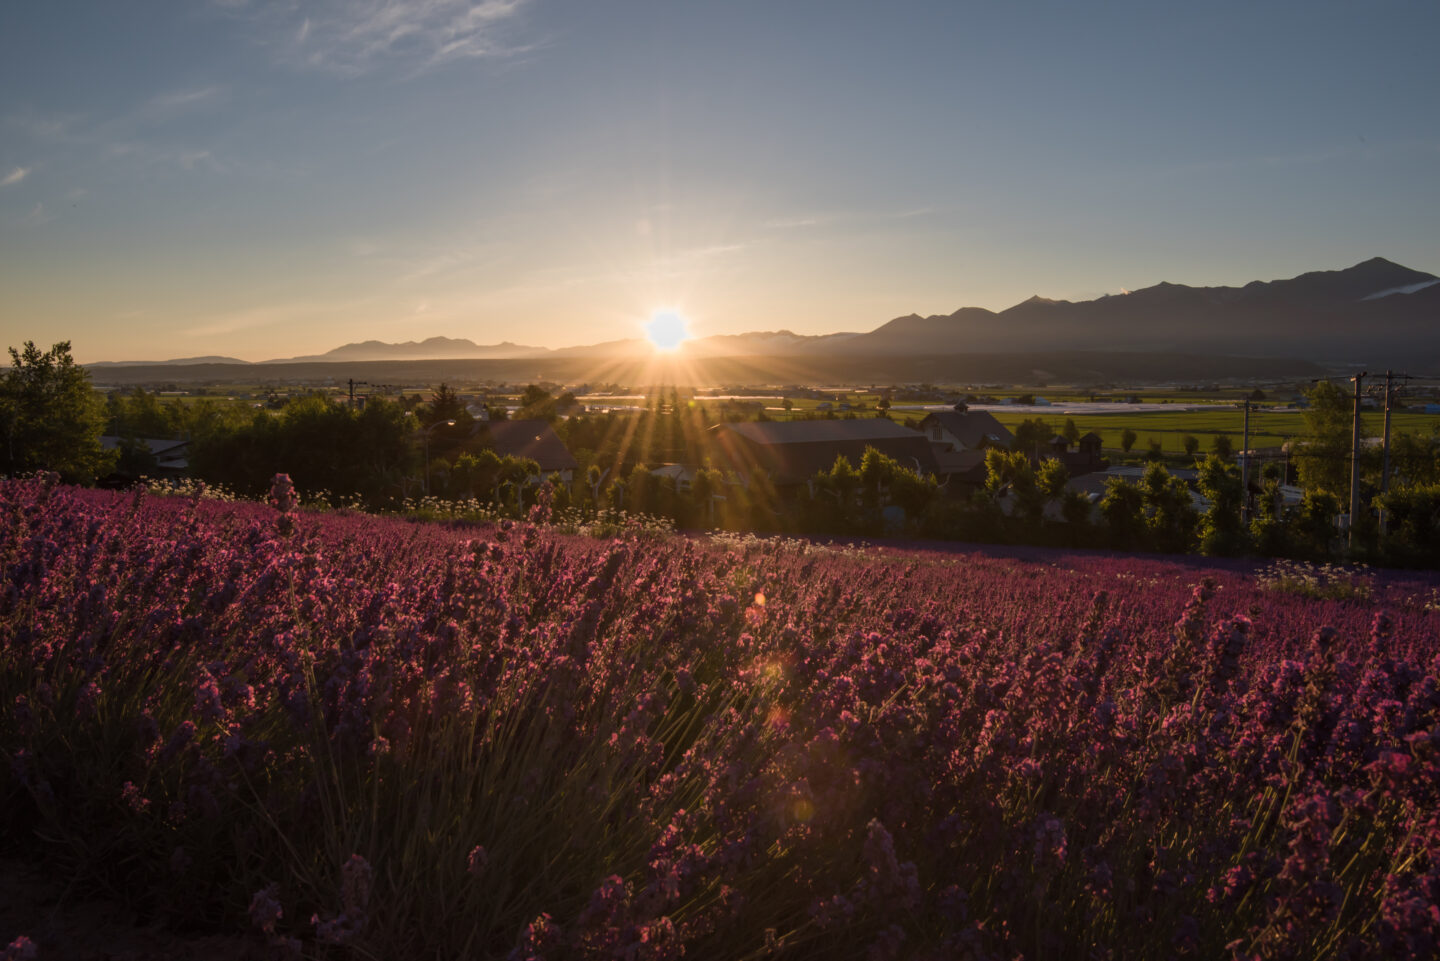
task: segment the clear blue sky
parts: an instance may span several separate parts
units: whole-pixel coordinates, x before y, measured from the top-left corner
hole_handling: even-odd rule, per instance
[[[1075,3],[624,0],[136,0],[13,0],[0,7],[0,344],[70,339],[80,361],[224,354],[254,360],[324,351],[349,341],[447,336],[558,347],[634,336],[655,309],[679,310],[698,334],[786,328],[805,333],[872,329],[897,314],[1008,306],[1033,294],[1072,300],[1157,283],[1234,284],[1347,266],[1374,255],[1440,273],[1440,3],[1416,2]]]

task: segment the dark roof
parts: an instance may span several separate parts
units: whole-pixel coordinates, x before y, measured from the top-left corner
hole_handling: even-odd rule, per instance
[[[1116,479],[1129,484],[1136,485],[1140,483],[1147,468],[1138,466],[1120,466],[1071,478],[1066,481],[1066,489],[1093,496],[1097,500],[1105,495],[1109,480]],[[1194,481],[1199,472],[1189,469],[1170,469],[1170,475],[1189,483]],[[1197,496],[1192,490],[1192,501]]]
[[[191,443],[185,440],[146,438],[135,438],[134,440],[147,448],[150,454],[157,456],[170,452],[177,455]],[[103,435],[99,438],[102,449],[109,451],[118,449],[123,440],[119,435]]]
[[[858,470],[866,449],[872,447],[908,468],[918,467],[922,473],[939,473],[930,446],[922,434],[884,419],[720,424],[710,430],[710,452],[715,465],[748,476],[767,475],[774,484],[784,486],[804,483],[820,472],[830,470],[839,456],[844,457]]]
[[[968,448],[978,448],[984,443],[1009,447],[1013,444],[1014,435],[988,411],[943,411],[930,413],[921,421],[920,428],[925,431],[936,422]]]
[[[848,419],[828,419],[776,422],[745,422],[722,425],[756,444],[768,445],[877,440],[917,437],[917,432],[885,418]]]
[[[931,446],[940,473],[965,476],[978,476],[983,479],[985,475],[986,451],[974,449],[956,451],[936,445]]]
[[[531,420],[489,421],[487,426],[493,450],[499,455],[533,459],[538,463],[542,471],[560,471],[578,469],[578,463],[547,421],[536,419]]]
[[[1079,439],[1079,443],[1083,444],[1088,443],[1103,444],[1103,438],[1097,432],[1091,431],[1085,434]]]

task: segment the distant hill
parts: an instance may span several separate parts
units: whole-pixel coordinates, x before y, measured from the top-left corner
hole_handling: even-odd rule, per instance
[[[1440,364],[1440,278],[1377,257],[1343,270],[1313,272],[1289,279],[1250,283],[1242,287],[1195,287],[1165,282],[1122,294],[1075,302],[1035,297],[999,312],[968,306],[947,315],[904,315],[867,333],[806,336],[783,331],[704,338],[685,344],[685,353],[696,357],[737,356],[900,356],[1092,351],[1251,357],[1299,358],[1318,364]]]
[[[683,349],[686,354],[694,356],[770,356],[809,355],[843,351],[846,342],[861,335],[847,332],[823,335],[799,335],[787,330],[755,332],[734,335],[719,335],[696,339],[685,344]]]
[[[856,362],[884,358],[953,358],[979,355],[1074,354],[1144,354],[1150,357],[1274,358],[1314,365],[1440,366],[1440,278],[1376,257],[1342,270],[1309,272],[1290,279],[1251,282],[1242,287],[1194,287],[1166,282],[1124,293],[1075,302],[1034,297],[1001,311],[966,306],[947,315],[897,317],[868,332],[803,335],[785,329],[698,338],[683,345],[680,355],[692,361],[712,363],[729,357],[748,361],[746,369],[767,369],[768,359],[792,358],[817,371],[852,369]],[[604,358],[643,364],[652,352],[644,339],[628,339],[555,350],[506,342],[481,346],[467,339],[433,337],[419,342],[389,343],[374,340],[343,345],[324,354],[267,361],[264,366],[442,361],[555,361],[558,369],[569,369],[571,362]],[[147,366],[241,364],[228,358],[196,358],[152,363]],[[1096,366],[1116,371],[1114,357]],[[109,363],[88,365],[106,369],[130,365]]]
[[[166,366],[177,365],[182,366],[212,364],[228,364],[245,365],[251,362],[224,356],[205,356],[203,357],[187,358],[159,361],[122,361],[116,362],[108,361],[96,362],[83,365],[88,368],[100,368],[138,366]]]
[[[542,356],[549,353],[548,349],[515,344],[508,341],[493,345],[479,345],[468,339],[437,336],[419,342],[387,343],[376,340],[347,344],[322,354],[271,360],[263,363],[359,362],[368,361],[429,359],[482,359]]]
[[[1405,363],[1440,358],[1440,278],[1376,258],[1344,270],[1307,273],[1293,279],[1251,283],[1241,287],[1193,287],[1165,282],[1127,293],[1078,302],[1058,301],[1035,297],[997,313],[978,308],[964,308],[949,315],[900,317],[871,332],[845,341],[845,350],[876,354],[909,354],[921,349],[954,351],[957,347],[984,353],[1013,351],[1017,349],[1171,352],[1197,352],[1254,357],[1299,357],[1322,363],[1369,362]]]

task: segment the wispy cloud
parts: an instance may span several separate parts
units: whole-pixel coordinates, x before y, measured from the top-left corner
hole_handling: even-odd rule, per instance
[[[514,42],[510,29],[531,0],[314,0],[304,3],[247,4],[230,0],[217,0],[218,6],[256,21],[282,59],[310,67],[353,76],[386,67],[420,70],[458,60],[509,56],[533,50],[535,46]]]
[[[440,251],[428,257],[405,265],[397,280],[402,283],[419,281],[497,263],[504,258],[496,245],[483,245],[478,247],[461,247]]]
[[[780,230],[797,229],[817,226],[821,221],[815,217],[797,217],[793,218],[773,218],[764,222],[762,226],[767,229]]]
[[[156,110],[171,111],[198,105],[214,100],[220,94],[220,88],[212,86],[201,88],[172,91],[155,96],[150,102],[150,106]]]
[[[41,226],[49,223],[54,219],[52,214],[48,211],[43,202],[37,202],[25,218],[25,222],[33,226]]]
[[[232,165],[218,158],[209,147],[193,143],[183,121],[187,114],[214,109],[226,99],[227,89],[218,85],[164,91],[136,101],[127,109],[104,116],[66,115],[43,116],[30,113],[16,113],[0,119],[4,131],[55,162],[55,168],[66,167],[66,159],[103,157],[139,166],[170,165],[189,171],[226,172]],[[17,183],[35,170],[35,166],[16,168],[0,179],[0,188]]]
[[[731,243],[722,243],[688,248],[669,255],[657,262],[657,266],[668,270],[684,269],[743,251],[754,246],[759,241],[743,241]]]

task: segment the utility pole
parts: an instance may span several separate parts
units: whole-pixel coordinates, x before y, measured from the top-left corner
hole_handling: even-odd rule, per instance
[[[1392,387],[1392,370],[1387,370],[1384,391],[1383,412],[1382,470],[1380,486],[1380,492],[1382,496],[1388,491],[1388,482],[1390,470],[1390,438]],[[1382,538],[1386,532],[1387,520],[1382,498],[1379,516],[1379,530]]]
[[[1363,380],[1369,372],[1362,371],[1352,378],[1355,385],[1353,399],[1353,414],[1349,518],[1348,545],[1353,550],[1356,545],[1356,529],[1360,507],[1360,493],[1359,489],[1361,426],[1361,403]]]
[[[1400,388],[1392,388],[1392,380],[1397,379],[1408,381],[1412,378],[1407,374],[1394,375],[1392,371],[1387,370],[1384,392],[1384,404],[1382,472],[1380,486],[1380,494],[1387,494],[1390,474],[1390,448],[1391,416],[1393,400],[1399,392]],[[1382,506],[1379,517],[1380,533],[1382,537],[1386,532],[1388,521],[1387,513]]]
[[[1250,401],[1248,397],[1244,402],[1244,419],[1242,439],[1241,466],[1242,494],[1242,503],[1241,516],[1242,522],[1248,525],[1250,512],[1249,507],[1250,502],[1248,480],[1249,456],[1249,425]]]
[[[349,406],[352,411],[355,407],[355,390],[356,386],[368,386],[368,383],[363,381],[357,381],[352,378],[348,380],[349,394]]]

